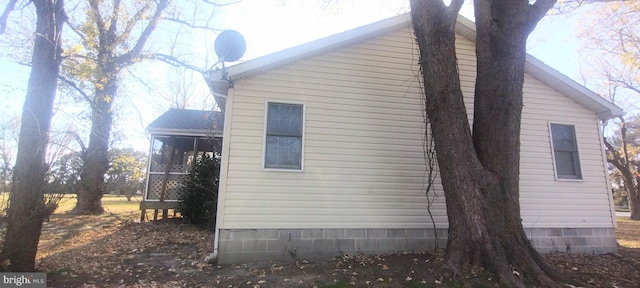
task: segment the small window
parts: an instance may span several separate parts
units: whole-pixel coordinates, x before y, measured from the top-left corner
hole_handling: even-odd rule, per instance
[[[558,179],[582,179],[578,149],[574,125],[552,124],[550,126],[552,137],[553,151],[555,163],[556,174]]]
[[[267,108],[266,133],[264,163],[264,168],[277,169],[302,170],[302,152],[303,118],[303,105],[295,104],[273,103],[268,103]]]

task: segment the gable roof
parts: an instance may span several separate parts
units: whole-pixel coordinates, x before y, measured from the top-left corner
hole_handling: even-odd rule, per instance
[[[410,12],[340,33],[286,49],[239,64],[227,67],[225,72],[218,70],[209,71],[205,78],[220,108],[225,106],[227,89],[232,86],[232,81],[249,77],[279,67],[289,64],[301,59],[313,56],[338,48],[347,46],[383,35],[404,28],[412,28]],[[527,54],[525,66],[525,72],[578,103],[596,113],[600,120],[623,115],[623,110],[619,107],[532,56]],[[474,42],[476,37],[475,25],[471,20],[459,15],[455,29],[456,33]]]
[[[197,136],[203,135],[222,134],[224,123],[224,117],[222,113],[217,111],[196,110],[171,108],[160,116],[147,126],[147,130],[151,134]]]

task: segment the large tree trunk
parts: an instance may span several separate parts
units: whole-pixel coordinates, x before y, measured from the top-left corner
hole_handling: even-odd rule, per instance
[[[47,169],[45,161],[46,151],[59,70],[61,59],[60,35],[66,17],[63,0],[33,0],[36,9],[37,17],[36,35],[32,59],[32,68],[28,84],[27,92],[22,115],[18,151],[8,212],[8,223],[2,250],[2,261],[7,258],[10,262],[9,270],[19,272],[34,271],[35,259],[43,221],[47,213],[43,197],[45,176]]]
[[[487,227],[492,244],[492,249],[487,256],[491,263],[484,264],[499,263],[492,270],[497,273],[499,278],[512,277],[510,265],[517,268],[527,282],[546,285],[559,276],[540,256],[526,237],[520,216],[519,193],[520,135],[521,115],[523,104],[524,69],[526,57],[526,39],[539,20],[531,17],[533,8],[525,1],[494,1],[475,1],[475,9],[477,33],[476,39],[477,73],[474,107],[473,138],[477,154],[484,168],[495,176],[496,181],[483,190],[485,213],[491,224]]]
[[[618,170],[621,174],[624,180],[624,189],[626,190],[627,194],[628,205],[630,210],[630,220],[640,220],[640,177],[636,176],[632,171],[632,167],[628,160],[627,156],[623,160],[619,158],[609,159],[608,162],[613,164]],[[612,146],[608,145],[607,148],[611,154],[611,151],[617,153]],[[622,141],[622,145],[627,145],[626,141]],[[605,138],[605,145],[609,144],[607,143]]]
[[[616,147],[611,144],[606,137],[602,139],[608,153],[607,162],[613,165],[621,174],[624,184],[624,188],[627,193],[627,197],[629,208],[631,213],[630,218],[632,220],[640,220],[640,177],[637,173],[640,167],[636,161],[631,159],[629,152],[629,140],[627,137],[627,125],[624,117],[619,117],[620,121],[620,136],[619,143],[620,147]]]
[[[502,282],[511,287],[522,287],[526,285],[557,286],[556,280],[561,279],[557,273],[549,267],[535,250],[527,238],[521,223],[519,201],[519,141],[526,38],[537,21],[533,22],[527,1],[496,0],[492,1],[476,0],[477,46],[476,52],[478,60],[474,114],[474,129],[472,137],[463,99],[457,67],[454,26],[462,1],[453,1],[448,7],[438,0],[413,0],[411,4],[413,24],[420,52],[421,67],[423,75],[426,111],[430,121],[446,201],[449,224],[449,234],[446,255],[446,265],[455,272],[473,265],[486,266]]]
[[[635,197],[631,197],[631,194],[629,194],[628,199],[629,208],[631,213],[630,214],[630,219],[632,220],[636,220],[636,221],[640,220],[640,197],[637,196],[640,194],[636,189]]]
[[[81,177],[81,183],[78,195],[78,201],[73,211],[78,214],[94,214],[103,212],[101,201],[105,188],[104,177],[108,169],[108,150],[110,142],[110,133],[113,120],[113,103],[118,90],[119,80],[119,74],[124,68],[141,60],[141,53],[147,41],[154,31],[164,12],[171,2],[170,0],[146,1],[134,14],[116,13],[118,11],[126,11],[123,1],[107,2],[96,0],[87,1],[89,5],[88,14],[90,23],[85,23],[95,28],[98,34],[99,44],[89,49],[97,49],[97,58],[96,67],[100,70],[96,76],[98,83],[92,83],[95,88],[95,94],[90,103],[92,110],[92,125],[88,147],[84,156]],[[138,27],[140,21],[145,22],[144,27],[136,41],[130,38],[132,27]],[[118,55],[123,45],[131,48],[123,54]],[[101,14],[107,9],[113,10],[115,14]],[[118,25],[119,20],[126,24]],[[151,17],[147,13],[152,11]]]
[[[78,193],[78,200],[73,210],[73,213],[80,214],[99,214],[104,212],[102,205],[101,200],[105,191],[104,177],[109,167],[108,153],[110,134],[113,119],[112,104],[116,94],[118,85],[118,78],[114,68],[106,70],[102,75],[109,75],[103,85],[96,89],[96,93],[92,105],[92,123],[89,144],[86,152],[83,158],[83,163],[80,186]]]
[[[640,220],[640,176],[636,176],[635,181],[629,182],[632,185],[627,185],[625,182],[625,189],[627,189],[627,198],[630,211],[630,219],[636,221]],[[640,167],[636,166],[636,172],[638,167],[639,169]]]

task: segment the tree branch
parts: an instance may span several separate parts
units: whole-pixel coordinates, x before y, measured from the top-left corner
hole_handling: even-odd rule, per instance
[[[0,17],[0,34],[4,33],[6,29],[8,18],[10,14],[15,8],[15,6],[17,2],[17,0],[10,0],[5,9]]]
[[[627,129],[625,120],[623,116],[618,117],[621,122],[620,126],[621,142],[622,147],[623,151],[624,162],[628,167],[628,162],[630,158],[629,155],[627,145],[627,138],[626,133],[627,135]]]
[[[136,23],[141,20],[143,16],[150,8],[151,2],[147,1],[143,7],[139,9],[133,17],[128,21],[127,22],[121,34],[119,43],[120,42],[124,42],[124,41],[130,34]]]
[[[72,31],[81,38],[82,42],[86,43],[86,45],[91,46],[91,42],[89,41],[88,40],[86,34],[85,34],[72,23],[71,23],[68,18],[66,22],[67,25],[71,30]],[[88,47],[91,48],[96,48],[94,47]]]
[[[73,81],[61,75],[60,74],[58,78],[70,87],[77,91],[89,104],[93,106],[93,99],[86,93]]]
[[[100,12],[100,4],[95,0],[90,0],[89,3],[92,11],[94,12],[95,20],[99,33],[99,35],[105,35],[105,25],[104,21]]]
[[[113,11],[111,17],[111,18],[107,32],[107,37],[113,37],[116,33],[118,19],[119,15],[118,11],[120,7],[121,0],[114,0]]]
[[[597,3],[610,2],[615,2],[636,1],[634,0],[566,0],[562,2],[564,4],[557,7],[553,9],[556,10],[562,14],[564,14],[569,13],[574,11],[578,8],[584,5],[589,4]]]
[[[536,0],[534,4],[530,5],[529,9],[528,22],[527,26],[529,32],[533,30],[537,24],[557,2],[557,0]]]
[[[116,62],[124,64],[129,64],[133,62],[133,59],[139,57],[144,46],[149,37],[156,27],[161,17],[163,12],[167,7],[169,3],[169,0],[158,0],[157,3],[156,9],[153,16],[148,24],[140,36],[133,49],[126,53],[120,56],[113,58]]]
[[[457,21],[457,17],[464,3],[464,0],[452,0],[451,3],[447,9],[447,13],[455,18],[453,19]]]
[[[31,69],[32,65],[32,64],[28,62],[18,61],[15,62],[18,64],[23,66],[30,67]]]
[[[84,161],[86,157],[87,151],[85,144],[84,146],[84,142],[82,139],[76,132],[72,131],[68,132],[67,133],[71,134],[78,144],[80,146],[81,150],[78,154],[82,161]]]
[[[212,5],[218,7],[222,7],[237,4],[241,2],[239,1],[230,1],[226,3],[222,4],[208,0],[203,0],[204,3]]]
[[[168,55],[159,53],[155,53],[157,54],[152,54],[147,56],[148,58],[161,61],[175,67],[184,67],[191,70],[202,73],[206,73],[205,69],[200,68],[196,66],[189,64],[173,56]]]
[[[78,54],[70,54],[64,57],[67,59],[73,59],[78,58],[83,59],[89,61],[95,62],[99,61],[95,58],[92,58],[86,55]],[[78,63],[77,61],[73,63]]]
[[[623,121],[621,125],[621,143],[624,155],[620,155],[619,151],[611,144],[610,144],[606,138],[603,139],[604,145],[606,146],[608,154],[612,156],[613,160],[607,157],[607,162],[615,166],[616,168],[621,174],[623,178],[625,190],[629,193],[630,196],[634,195],[633,196],[637,195],[638,191],[637,189],[640,184],[640,178],[632,170],[630,166],[633,163],[629,161],[629,158],[627,150],[626,133],[626,128],[623,126],[625,125],[623,117],[620,117],[621,121]]]
[[[621,171],[625,170],[624,162],[625,162],[620,155],[613,145],[609,143],[605,136],[604,138],[603,136],[603,141],[606,148],[607,148],[607,152],[613,157],[613,159],[607,158],[607,162],[608,162],[613,165],[619,170]]]
[[[203,25],[195,25],[183,20],[174,18],[162,18],[162,20],[166,20],[167,21],[176,23],[184,25],[191,28],[197,29],[201,29],[209,31],[223,31],[223,29],[216,29]]]
[[[449,7],[441,0],[410,0],[410,8],[412,19],[412,26],[421,28],[425,31],[432,31],[431,27],[427,27],[422,21],[417,21],[417,19],[429,19],[434,17],[446,21],[447,26],[453,30],[455,26],[455,22],[457,18],[457,13],[454,9]],[[458,2],[462,2],[465,0],[454,0],[451,4],[452,7],[457,7],[454,5],[458,5]]]
[[[125,68],[124,71],[128,73],[131,77],[139,81],[140,84],[146,87],[147,91],[154,91],[154,87],[147,83],[147,81],[143,79],[131,71],[127,68]]]
[[[608,79],[611,81],[615,83],[621,84],[624,88],[631,90],[639,94],[640,94],[640,87],[636,87],[636,86],[624,80],[618,79]]]

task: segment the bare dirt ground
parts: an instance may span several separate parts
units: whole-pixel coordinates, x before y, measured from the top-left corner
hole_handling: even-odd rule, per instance
[[[207,265],[201,260],[212,251],[213,233],[183,223],[179,220],[160,221],[149,223],[135,223],[131,221],[137,215],[72,216],[63,214],[52,216],[51,222],[46,223],[39,249],[38,268],[48,273],[49,287],[320,287],[497,287],[491,275],[482,270],[472,271],[454,278],[442,268],[442,252],[401,253],[371,256],[363,255],[348,256],[320,261],[310,261],[300,260],[283,263],[270,262],[231,266]],[[621,246],[618,254],[594,256],[582,256],[562,254],[553,254],[545,256],[551,263],[566,275],[584,283],[584,287],[640,287],[640,223],[621,220],[617,232]]]

